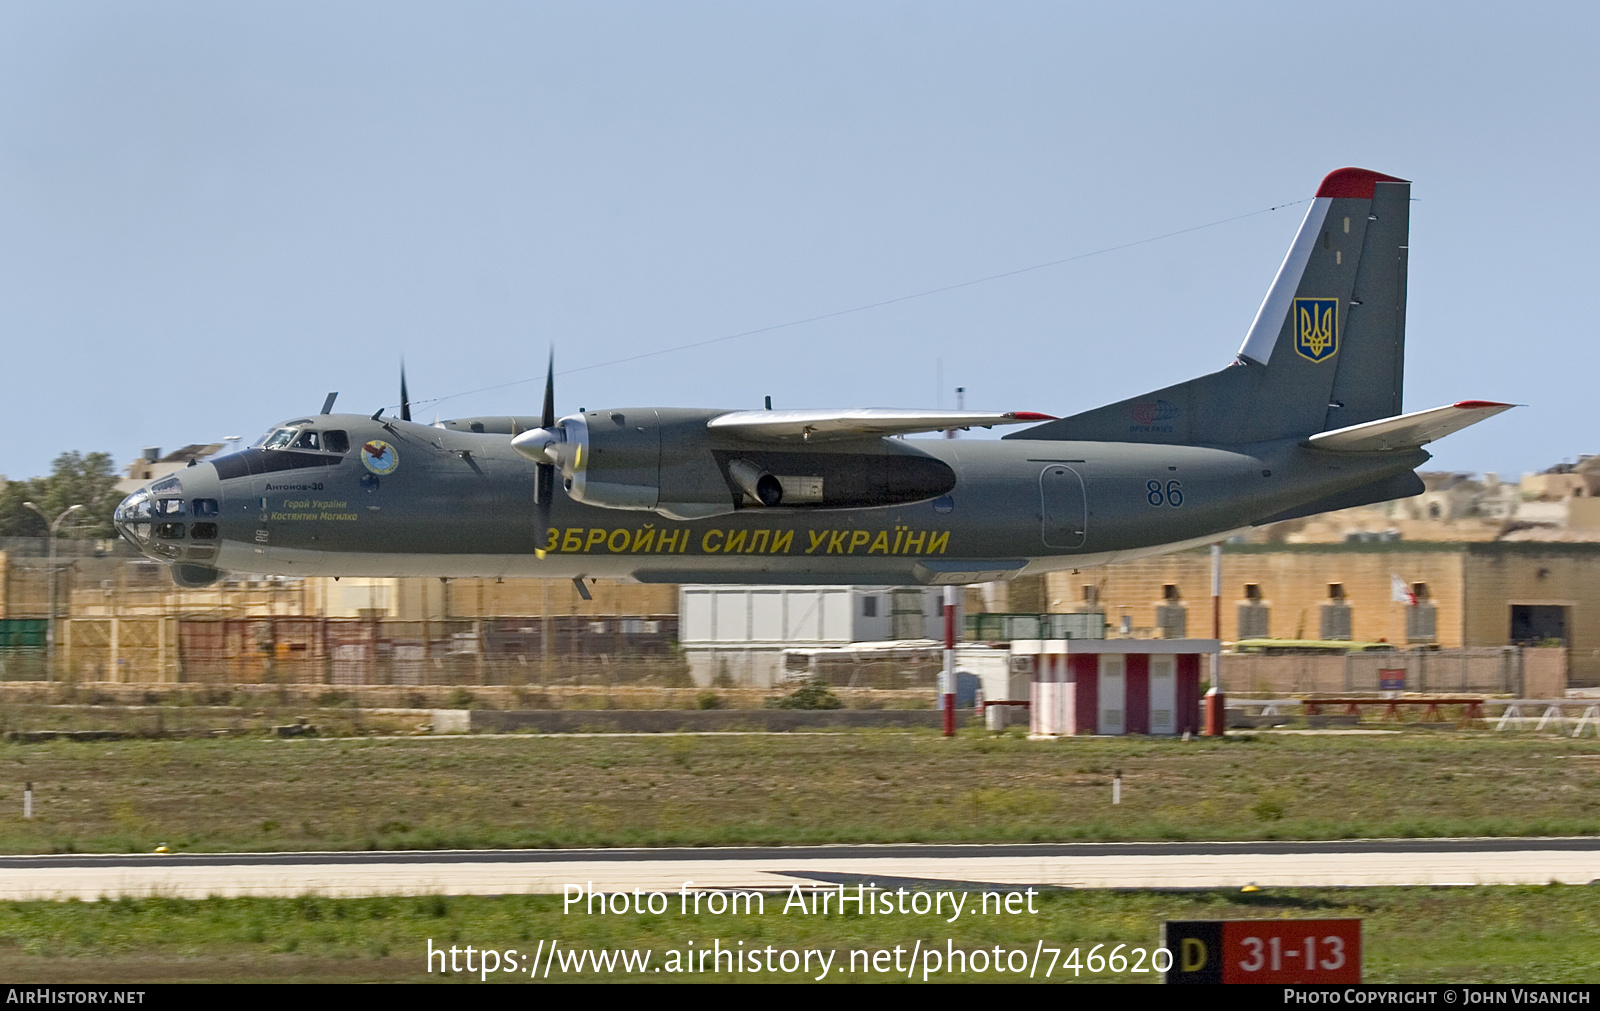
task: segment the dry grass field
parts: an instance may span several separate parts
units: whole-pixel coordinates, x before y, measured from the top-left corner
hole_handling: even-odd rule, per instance
[[[1388,736],[1293,736],[1264,733],[1218,740],[1090,739],[1035,741],[968,730],[949,741],[929,732],[876,730],[812,735],[526,737],[64,741],[0,744],[0,852],[134,852],[165,844],[176,850],[217,851],[397,848],[777,844],[837,842],[1295,838],[1600,834],[1600,741],[1543,735],[1420,731]],[[36,818],[21,819],[21,791],[34,782]],[[1111,805],[1111,778],[1123,773],[1123,804]]]

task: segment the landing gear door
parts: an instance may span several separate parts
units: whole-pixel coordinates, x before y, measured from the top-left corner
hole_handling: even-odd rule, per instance
[[[1073,468],[1063,465],[1050,465],[1043,470],[1040,477],[1042,532],[1043,543],[1051,548],[1074,549],[1083,547],[1086,540],[1086,495],[1082,478]]]

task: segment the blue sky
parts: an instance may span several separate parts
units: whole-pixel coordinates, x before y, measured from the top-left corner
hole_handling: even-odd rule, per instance
[[[37,475],[62,450],[109,450],[122,465],[142,448],[254,435],[341,390],[340,408],[369,412],[395,403],[402,354],[420,417],[537,412],[539,382],[426,402],[541,374],[548,347],[556,345],[559,406],[695,405],[741,407],[951,406],[959,384],[972,407],[1070,413],[1217,369],[1235,352],[1303,213],[1303,201],[1329,169],[1354,164],[1414,180],[1406,403],[1409,410],[1475,397],[1530,405],[1436,444],[1434,467],[1515,474],[1594,450],[1596,224],[1597,10],[1593,5],[840,3],[9,3],[0,8],[0,379],[0,474]],[[979,278],[1258,211],[1237,221],[984,284],[622,364],[605,363]]]

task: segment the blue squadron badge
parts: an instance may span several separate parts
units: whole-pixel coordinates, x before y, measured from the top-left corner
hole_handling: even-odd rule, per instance
[[[369,471],[377,475],[387,475],[392,473],[398,468],[398,452],[393,446],[383,440],[369,440],[362,445],[360,453],[362,462]]]
[[[1331,298],[1295,298],[1293,302],[1293,320],[1296,351],[1302,356],[1314,362],[1323,362],[1338,352],[1338,300]]]

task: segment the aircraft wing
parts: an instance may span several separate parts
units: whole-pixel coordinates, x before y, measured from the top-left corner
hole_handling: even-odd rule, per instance
[[[852,409],[848,410],[759,410],[732,412],[708,421],[708,428],[717,433],[758,441],[816,441],[889,436],[1055,420],[1053,416],[1032,412],[1006,412],[928,411],[885,409]]]
[[[1378,420],[1312,435],[1307,443],[1313,448],[1341,452],[1377,452],[1402,449],[1413,449],[1510,409],[1517,405],[1483,401],[1463,401],[1455,404]]]

